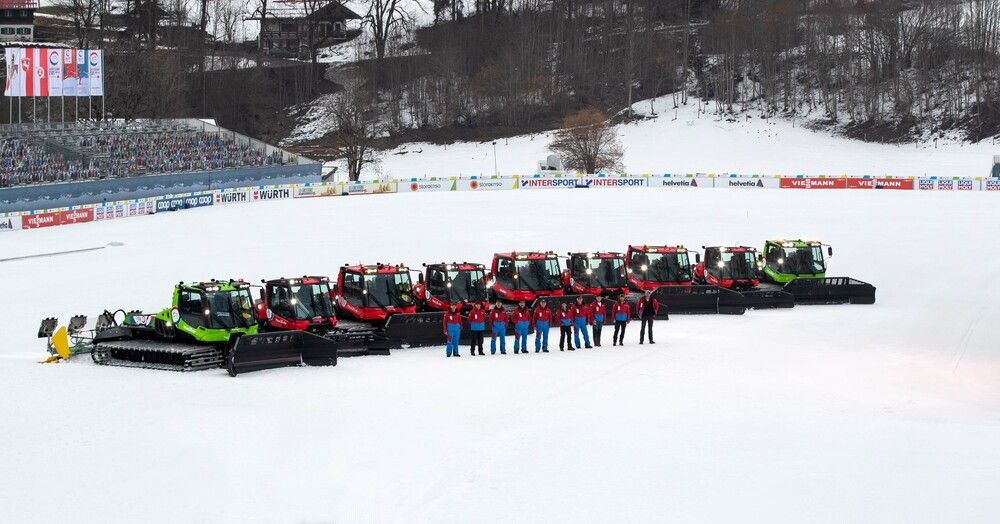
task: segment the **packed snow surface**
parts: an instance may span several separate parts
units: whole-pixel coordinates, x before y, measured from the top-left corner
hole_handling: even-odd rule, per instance
[[[0,258],[102,246],[98,251],[0,263],[4,288],[0,328],[0,522],[666,522],[995,522],[1000,512],[1000,349],[1000,264],[1000,208],[994,194],[855,191],[589,189],[395,195],[286,201],[219,207],[0,235]],[[772,237],[819,238],[835,246],[830,274],[852,276],[878,286],[877,305],[807,306],[735,316],[676,316],[657,325],[656,346],[637,346],[637,325],[630,326],[627,345],[562,353],[473,357],[445,360],[443,347],[395,351],[391,356],[344,359],[334,368],[285,368],[229,378],[222,370],[181,373],[94,366],[86,356],[61,365],[38,365],[45,344],[34,337],[39,319],[120,307],[153,310],[166,306],[176,280],[333,274],[344,262],[488,261],[494,250],[624,250],[629,243],[760,244]]]
[[[734,120],[723,119],[713,112],[714,105],[699,104],[698,98],[689,98],[689,104],[675,106],[671,95],[632,105],[636,114],[647,119],[615,126],[626,151],[622,162],[629,173],[717,173],[850,176],[989,176],[994,154],[1000,154],[1000,144],[988,139],[976,144],[954,141],[928,141],[898,145],[863,142],[804,127],[801,122],[782,118],[761,119],[753,111]],[[536,173],[538,161],[550,154],[551,133],[541,133],[488,142],[459,142],[449,145],[418,143],[406,144],[386,153],[379,170],[382,175],[394,178]]]

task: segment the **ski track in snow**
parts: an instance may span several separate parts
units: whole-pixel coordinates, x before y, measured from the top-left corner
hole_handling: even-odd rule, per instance
[[[1000,240],[996,194],[868,191],[709,190],[597,189],[405,194],[232,205],[0,235],[0,258],[125,243],[97,251],[0,263],[5,290],[0,318],[0,421],[0,522],[475,522],[738,521],[993,522],[1000,511],[1000,336],[989,320],[998,317]],[[819,238],[835,246],[829,274],[855,277],[878,286],[878,303],[871,306],[803,306],[781,311],[751,311],[742,316],[675,316],[657,326],[657,345],[639,346],[636,325],[630,325],[625,346],[559,353],[557,330],[545,354],[446,358],[443,347],[395,351],[392,356],[342,359],[336,368],[287,368],[230,378],[221,370],[185,374],[94,366],[85,355],[63,365],[40,366],[45,342],[33,338],[40,318],[121,308],[165,308],[176,280],[328,274],[347,262],[488,261],[493,251],[606,249],[621,251],[630,243],[760,245],[773,237]]]

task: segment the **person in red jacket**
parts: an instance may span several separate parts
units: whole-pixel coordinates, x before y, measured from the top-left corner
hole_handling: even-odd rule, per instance
[[[486,328],[486,323],[487,313],[483,308],[481,302],[476,301],[473,305],[473,309],[469,312],[468,318],[471,335],[470,353],[475,356],[477,346],[480,355],[484,355],[483,343],[484,339],[484,332]]]
[[[494,308],[490,311],[489,318],[492,327],[491,354],[496,354],[498,337],[500,341],[500,350],[501,354],[506,354],[505,344],[506,330],[508,320],[508,316],[502,305],[501,301],[497,300]]]
[[[532,322],[536,332],[535,339],[535,352],[548,352],[547,348],[549,331],[552,317],[552,311],[548,308],[546,299],[540,299],[538,305],[534,310],[532,318]]]
[[[519,301],[518,306],[511,314],[511,319],[514,329],[515,334],[514,353],[517,354],[521,351],[523,355],[527,353],[527,344],[528,334],[532,318],[532,313],[526,306],[526,301]]]
[[[613,345],[623,345],[623,341],[625,333],[625,329],[630,317],[631,310],[625,294],[621,294],[618,300],[614,304],[612,308],[612,314],[614,321]]]
[[[591,313],[594,347],[601,347],[601,335],[603,326],[607,312],[607,307],[601,295],[597,295],[595,298],[595,302],[590,305]]]
[[[588,332],[587,327],[591,319],[591,311],[590,307],[583,303],[583,296],[577,296],[575,304],[570,309],[573,316],[573,328],[575,344],[577,349],[581,348],[580,341],[580,332],[582,332],[585,344],[585,348],[592,348]]]
[[[655,344],[653,337],[653,325],[654,319],[659,311],[659,304],[657,300],[651,297],[651,291],[646,291],[643,297],[636,303],[636,313],[641,322],[640,327],[640,344],[644,344],[644,335],[647,328],[648,330],[648,336],[650,344]]]
[[[462,324],[462,317],[457,308],[457,304],[453,302],[450,305],[449,311],[445,313],[443,320],[444,333],[447,338],[446,355],[448,357],[454,356],[459,358],[459,342]]]
[[[569,308],[567,303],[563,302],[555,314],[555,319],[560,327],[560,339],[559,343],[560,351],[564,351],[564,342],[570,351],[574,351],[571,338],[572,334],[573,315]]]

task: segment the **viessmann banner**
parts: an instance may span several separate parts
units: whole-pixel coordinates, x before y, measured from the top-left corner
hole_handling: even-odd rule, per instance
[[[13,48],[9,47],[4,50],[7,76],[4,95],[10,97],[83,97],[104,95],[103,50],[92,49],[38,48]]]

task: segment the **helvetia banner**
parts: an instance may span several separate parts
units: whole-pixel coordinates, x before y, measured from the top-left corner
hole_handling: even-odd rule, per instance
[[[20,216],[8,216],[4,217],[0,217],[0,232],[4,232],[18,230],[22,229],[22,220]]]

